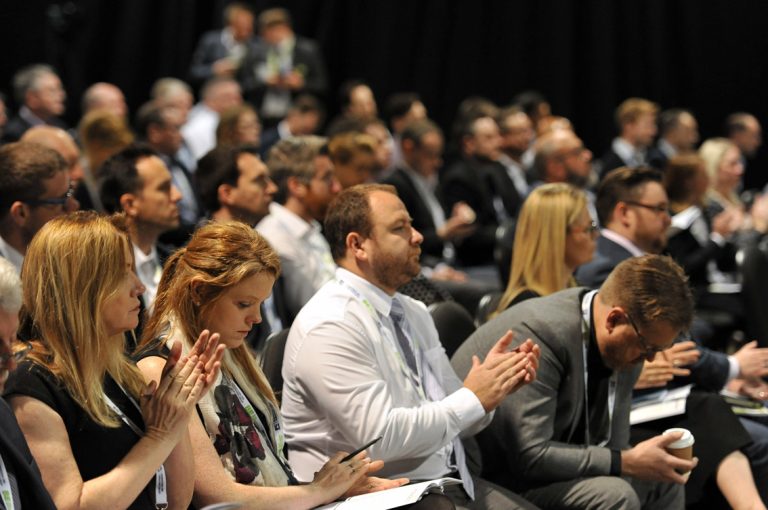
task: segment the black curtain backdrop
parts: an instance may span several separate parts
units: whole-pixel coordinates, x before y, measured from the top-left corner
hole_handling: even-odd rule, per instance
[[[529,0],[285,0],[281,2],[251,0],[255,11],[279,5],[292,11],[296,32],[319,41],[329,67],[332,91],[347,78],[361,78],[370,82],[380,105],[392,93],[411,89],[421,94],[432,117],[447,128],[461,99],[480,94],[502,105],[523,89],[540,89],[550,100],[555,113],[571,118],[579,135],[598,157],[606,149],[615,133],[613,110],[620,101],[629,96],[647,97],[665,107],[689,107],[699,120],[703,138],[719,135],[725,115],[736,110],[752,111],[764,123],[768,121],[764,89],[768,82],[766,26],[768,3],[761,0]],[[77,122],[81,92],[93,81],[108,81],[122,87],[133,110],[146,100],[151,83],[161,75],[185,78],[190,56],[202,31],[220,27],[224,0],[6,0],[0,4],[0,43],[6,50],[0,62],[0,89],[10,93],[11,75],[21,66],[41,60],[58,68],[68,92],[68,121]],[[748,186],[763,185],[768,179],[761,170],[768,160],[766,147],[749,166]],[[337,107],[335,93],[326,98],[332,115]]]

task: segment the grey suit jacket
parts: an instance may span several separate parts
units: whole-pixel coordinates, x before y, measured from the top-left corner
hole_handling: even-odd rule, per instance
[[[695,317],[692,332],[702,355],[697,362],[690,367],[692,374],[688,377],[676,377],[670,385],[672,387],[680,386],[692,383],[710,391],[720,392],[726,383],[730,367],[727,355],[707,348],[700,344],[695,336],[697,320]],[[613,269],[622,261],[633,256],[627,249],[605,237],[600,236],[597,241],[597,250],[593,260],[577,269],[575,277],[580,284],[593,288],[599,288]]]
[[[616,403],[613,415],[610,440],[606,447],[587,445],[585,437],[576,430],[585,413],[585,393],[581,301],[588,289],[575,287],[546,297],[531,299],[512,307],[484,325],[468,338],[454,356],[452,363],[460,377],[465,377],[471,366],[471,357],[475,354],[483,358],[503,333],[510,328],[515,334],[515,346],[530,337],[541,349],[541,358],[536,380],[508,396],[499,407],[491,424],[478,438],[483,452],[484,476],[501,485],[517,490],[557,481],[610,474],[611,450],[629,448],[629,416],[632,388],[641,366],[618,372]]]

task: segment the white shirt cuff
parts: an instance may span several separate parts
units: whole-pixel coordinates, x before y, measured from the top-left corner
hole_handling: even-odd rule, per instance
[[[737,359],[733,356],[728,356],[729,367],[728,382],[738,377],[740,373],[740,365]]]
[[[485,411],[477,396],[467,388],[463,387],[444,398],[441,402],[449,407],[455,413],[459,420],[461,430],[464,430],[474,425],[486,415]]]
[[[720,234],[716,232],[711,232],[709,237],[712,241],[720,247],[724,246],[726,242],[726,239]]]

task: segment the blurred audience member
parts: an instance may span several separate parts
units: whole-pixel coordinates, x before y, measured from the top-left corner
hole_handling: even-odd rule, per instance
[[[13,86],[16,103],[19,107],[17,114],[8,121],[3,131],[2,142],[6,143],[19,140],[26,130],[34,126],[46,124],[67,129],[66,125],[60,118],[65,112],[66,93],[59,77],[51,66],[44,64],[34,64],[17,71],[13,78]]]
[[[263,159],[267,157],[269,149],[277,142],[291,137],[316,134],[324,118],[324,111],[322,105],[313,95],[303,94],[296,97],[292,102],[285,117],[277,125],[261,132],[260,148]]]
[[[501,150],[498,161],[504,166],[520,197],[526,197],[529,191],[529,185],[527,181],[525,164],[522,158],[530,148],[535,136],[532,123],[528,115],[518,107],[510,107],[500,111],[497,120],[500,129],[501,139]]]
[[[673,156],[694,151],[699,140],[698,122],[690,111],[677,108],[664,110],[659,116],[659,139],[657,143],[657,151],[655,155],[659,160],[652,163],[654,167],[665,170],[666,164]]]
[[[261,130],[261,125],[256,110],[246,103],[224,111],[221,115],[216,131],[216,142],[217,146],[225,145],[234,146],[244,144],[250,145],[258,147],[260,142]]]
[[[254,13],[249,5],[239,2],[233,2],[226,6],[223,13],[224,29],[209,31],[202,36],[192,57],[189,74],[194,84],[200,84],[216,76],[234,77],[239,70],[242,63],[251,46],[255,43],[254,36]]]
[[[179,79],[170,77],[165,77],[155,81],[150,92],[150,97],[159,107],[171,107],[180,110],[183,114],[184,118],[187,118],[194,104],[194,96],[191,87],[185,82]]]
[[[619,167],[637,167],[650,164],[659,161],[653,142],[657,132],[657,126],[656,121],[659,108],[657,104],[643,98],[628,98],[617,107],[615,114],[615,118],[620,135],[614,139],[609,150],[600,159],[600,176],[603,177],[612,170]]]
[[[260,115],[270,127],[286,116],[293,96],[305,92],[322,98],[327,92],[327,78],[325,66],[319,47],[315,41],[299,36],[293,30],[291,17],[288,11],[282,8],[271,8],[263,11],[258,18],[259,38],[246,56],[241,71],[240,77],[245,95],[251,103],[258,106]]]
[[[16,142],[0,147],[0,231],[0,255],[10,261],[20,271],[28,245],[34,236],[45,223],[56,217],[78,209],[79,203],[72,197],[74,192],[65,161],[56,151],[32,142]]]
[[[97,82],[87,88],[82,97],[82,117],[95,110],[102,109],[106,110],[119,117],[126,118],[128,114],[128,109],[123,92],[116,86],[112,84],[104,82]]]
[[[216,129],[220,120],[220,116],[223,112],[242,104],[242,97],[239,83],[230,78],[216,77],[206,81],[201,90],[201,101],[194,106],[190,111],[185,124],[182,129],[182,135],[195,160],[199,159],[216,145]]]
[[[359,184],[371,182],[375,179],[379,169],[376,155],[378,144],[377,140],[371,136],[363,133],[351,132],[331,137],[328,146],[329,155],[333,163],[335,176],[343,189]]]

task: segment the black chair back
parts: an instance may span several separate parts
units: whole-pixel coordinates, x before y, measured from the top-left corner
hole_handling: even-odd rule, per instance
[[[439,335],[440,340],[449,359],[458,348],[475,330],[474,322],[472,317],[464,307],[455,301],[446,301],[430,305],[429,309]]]
[[[285,347],[290,329],[284,329],[268,339],[261,357],[261,366],[264,373],[273,390],[278,397],[282,391],[283,384],[282,369]]]

